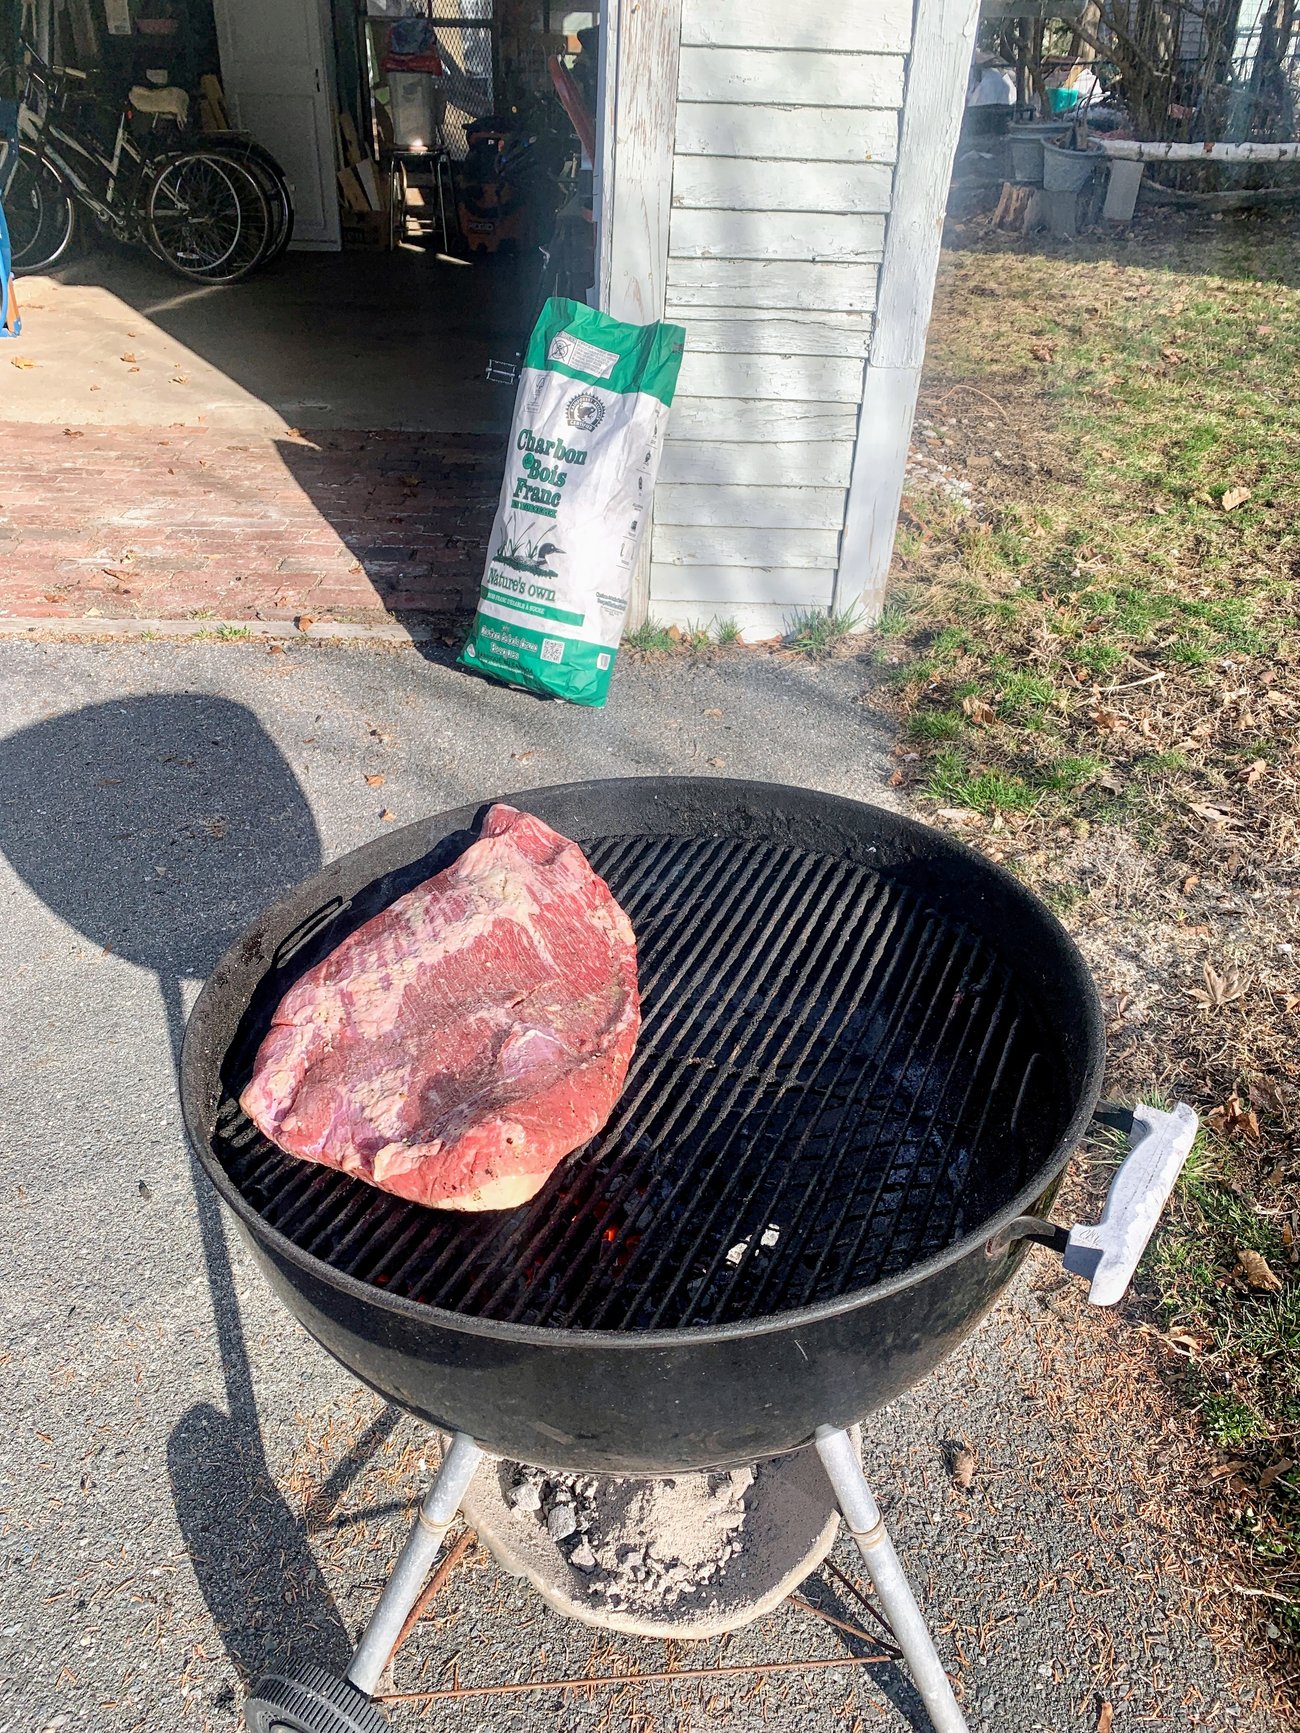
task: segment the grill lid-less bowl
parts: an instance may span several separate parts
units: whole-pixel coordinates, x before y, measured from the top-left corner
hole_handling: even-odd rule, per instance
[[[361,923],[463,850],[476,809],[443,815],[345,856],[271,912],[219,967],[193,1020],[185,1055],[187,1118],[203,1159],[218,1166],[243,1209],[305,1256],[375,1291],[480,1322],[630,1334],[752,1324],[803,1308],[839,1303],[954,1249],[1053,1178],[1096,1103],[1102,1046],[1095,993],[1073,947],[1051,915],[1007,875],[925,827],[852,801],[760,784],[664,777],[533,791],[510,798],[579,842],[631,918],[639,943],[643,1027],[625,1091],[606,1129],[559,1168],[535,1199],[511,1213],[432,1212],[275,1150],[236,1105],[272,1013],[288,986]]]

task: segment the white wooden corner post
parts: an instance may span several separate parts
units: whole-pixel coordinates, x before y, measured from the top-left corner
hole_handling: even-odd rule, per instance
[[[644,325],[664,317],[681,31],[681,0],[606,0],[602,13],[598,110],[597,215],[598,226],[597,283],[598,307],[617,318]],[[625,626],[633,630],[644,622],[648,607],[652,525],[646,525]]]
[[[867,368],[832,606],[837,614],[859,610],[865,624],[880,615],[891,557],[930,313],[948,190],[964,106],[965,91],[979,12],[979,0],[916,0],[912,46],[908,63],[899,147],[879,283],[875,322]]]

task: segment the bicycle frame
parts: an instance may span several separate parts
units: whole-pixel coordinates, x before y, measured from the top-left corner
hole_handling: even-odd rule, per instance
[[[121,238],[130,238],[133,232],[133,197],[143,175],[147,158],[128,133],[128,125],[132,112],[128,103],[120,113],[111,157],[61,126],[54,109],[66,93],[66,78],[77,75],[70,69],[51,68],[33,59],[28,68],[29,83],[40,87],[45,101],[39,115],[25,99],[20,115],[20,134],[35,148],[38,158],[51,166],[93,215]],[[104,177],[102,197],[91,187],[75,158],[100,170]],[[136,166],[129,197],[119,197],[125,158]]]

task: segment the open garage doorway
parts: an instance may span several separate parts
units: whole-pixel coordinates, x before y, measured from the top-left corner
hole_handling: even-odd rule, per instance
[[[66,194],[70,233],[48,261],[38,256],[62,230],[46,230],[17,287],[26,321],[22,366],[7,383],[0,420],[17,425],[28,456],[6,506],[24,593],[4,598],[9,614],[115,615],[373,624],[390,616],[436,629],[455,619],[475,593],[512,403],[512,369],[546,293],[587,297],[595,274],[592,215],[599,15],[527,0],[24,0],[30,72],[19,175],[4,193],[12,230],[22,239],[24,188],[41,175],[52,207]],[[245,270],[238,249],[216,268],[172,269],[142,206],[158,156],[216,160],[219,183],[251,170],[270,212],[276,183],[288,188],[292,231],[273,234]],[[214,257],[224,242],[216,206],[205,231],[181,239]],[[247,246],[257,235],[256,194],[241,194]]]

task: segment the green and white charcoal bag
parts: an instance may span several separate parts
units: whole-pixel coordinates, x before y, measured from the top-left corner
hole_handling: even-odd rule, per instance
[[[532,691],[598,708],[606,701],[684,345],[684,329],[666,322],[636,327],[571,300],[549,299],[530,337],[517,395],[506,470],[475,618],[460,664]]]

